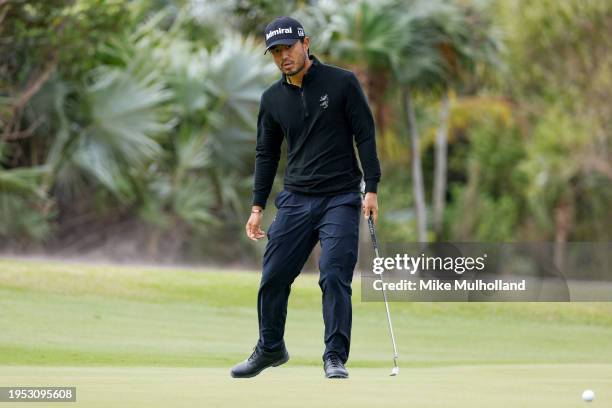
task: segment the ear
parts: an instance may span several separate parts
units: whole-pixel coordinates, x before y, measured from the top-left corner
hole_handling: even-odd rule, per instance
[[[310,38],[307,36],[305,36],[303,42],[303,47],[304,45],[306,52],[309,48],[310,46]]]

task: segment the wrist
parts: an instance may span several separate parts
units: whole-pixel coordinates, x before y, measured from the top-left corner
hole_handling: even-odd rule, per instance
[[[251,213],[256,213],[260,214],[263,213],[263,208],[259,206],[253,206],[251,210]]]
[[[365,183],[365,192],[368,193],[372,193],[376,194],[377,193],[377,189],[378,181],[374,180],[366,180]]]

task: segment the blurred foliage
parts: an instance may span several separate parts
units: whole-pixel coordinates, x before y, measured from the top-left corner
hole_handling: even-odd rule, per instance
[[[243,231],[251,196],[256,115],[261,92],[279,76],[275,67],[263,53],[262,33],[267,22],[281,14],[300,18],[313,41],[310,51],[325,61],[353,70],[361,80],[375,115],[383,175],[379,193],[381,237],[396,242],[416,240],[410,171],[411,146],[402,101],[409,94],[417,119],[427,201],[431,201],[441,94],[451,95],[448,125],[448,183],[442,240],[495,241],[528,240],[611,240],[612,167],[610,158],[612,103],[612,3],[596,0],[539,1],[519,0],[333,0],[277,2],[265,0],[134,0],[13,0],[0,2],[0,242],[3,249],[65,249],[77,252],[124,246],[127,258],[134,253],[158,260],[211,259],[243,262],[253,258],[255,248],[246,241]]]
[[[450,187],[452,199],[447,215],[447,225],[451,227],[450,235],[460,241],[500,242],[513,240],[515,232],[521,221],[522,208],[526,204],[520,200],[526,184],[526,175],[517,169],[517,164],[525,157],[524,144],[518,129],[511,125],[505,125],[499,121],[495,121],[485,117],[472,125],[470,131],[470,146],[465,159],[467,170],[467,183],[451,183]]]
[[[501,89],[517,101],[517,112],[525,132],[530,136],[526,143],[527,156],[521,166],[528,176],[529,184],[523,193],[530,205],[529,215],[536,227],[529,235],[534,238],[546,239],[563,232],[577,240],[607,240],[611,239],[612,211],[604,209],[612,191],[611,140],[612,135],[610,93],[612,85],[612,3],[594,0],[543,1],[535,3],[522,0],[499,2],[498,11],[504,24],[508,42],[508,60],[511,74]]]
[[[237,220],[248,208],[249,179],[251,174],[254,124],[260,95],[273,72],[253,39],[228,32],[221,41],[209,49],[185,37],[184,27],[195,23],[189,15],[166,9],[142,16],[142,8],[127,17],[131,23],[120,29],[109,24],[106,32],[96,34],[105,40],[81,39],[91,47],[92,57],[76,71],[58,68],[71,63],[58,57],[53,63],[53,74],[46,77],[20,113],[13,109],[24,90],[3,88],[5,120],[15,122],[14,129],[4,128],[3,169],[1,175],[4,206],[0,209],[3,218],[10,219],[26,193],[44,202],[44,206],[29,200],[21,222],[6,223],[0,234],[14,244],[22,244],[17,238],[23,235],[37,239],[64,235],[67,224],[76,236],[101,222],[122,221],[131,215],[140,218],[149,238],[142,248],[152,256],[167,256],[159,252],[174,250],[169,256],[180,256],[185,243],[191,234],[209,234],[219,227],[243,227]],[[77,12],[91,4],[78,2],[58,3],[50,11],[48,3],[11,5],[35,14],[52,12],[64,16],[76,15],[79,21],[88,19],[90,14]],[[32,185],[23,170],[35,165],[42,170],[37,184]],[[19,42],[32,33],[27,29],[7,32]],[[163,247],[161,236],[172,237],[171,248]],[[36,48],[26,49],[36,56],[43,51]],[[32,130],[21,138],[23,128]],[[35,157],[25,149],[36,149]],[[7,83],[12,71],[6,69]],[[86,219],[80,226],[76,219]],[[28,78],[22,86],[28,89]]]

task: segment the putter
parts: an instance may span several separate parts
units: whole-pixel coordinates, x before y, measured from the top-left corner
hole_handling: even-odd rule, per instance
[[[394,354],[393,359],[394,366],[390,375],[391,376],[397,376],[399,373],[399,368],[397,364],[398,355],[394,333],[392,324],[388,302],[385,289],[383,284],[383,296],[385,304],[388,324],[390,336],[392,341],[393,349]],[[373,218],[370,212],[368,219],[368,225],[371,239],[376,257],[379,258],[379,250],[378,246]],[[381,281],[383,281],[383,273],[380,276]]]

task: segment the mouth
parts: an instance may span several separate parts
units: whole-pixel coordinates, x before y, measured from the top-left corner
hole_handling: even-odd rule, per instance
[[[290,63],[286,63],[282,64],[283,69],[284,68],[288,68],[292,66],[293,64],[289,62]]]

